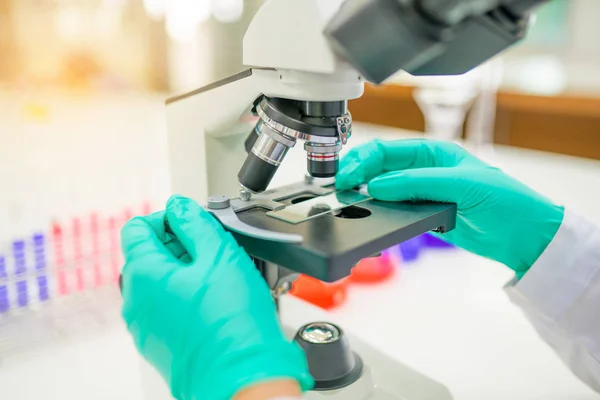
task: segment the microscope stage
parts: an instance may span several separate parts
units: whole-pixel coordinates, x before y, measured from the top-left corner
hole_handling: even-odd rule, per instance
[[[333,282],[349,275],[352,268],[361,260],[407,240],[429,231],[436,230],[447,232],[454,229],[457,209],[455,204],[435,203],[417,203],[383,202],[368,198],[365,200],[361,194],[354,192],[357,200],[351,205],[293,223],[267,214],[274,212],[262,207],[256,207],[236,211],[237,217],[243,222],[254,227],[277,232],[301,235],[303,239],[302,243],[298,244],[260,239],[239,233],[232,232],[237,241],[251,256],[324,281]],[[297,194],[278,201],[291,209],[298,209],[301,204],[298,200],[309,202],[317,196],[306,194],[311,191],[304,189]]]

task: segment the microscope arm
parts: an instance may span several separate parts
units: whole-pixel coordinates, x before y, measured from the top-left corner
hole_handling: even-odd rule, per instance
[[[461,74],[475,67],[521,39],[526,31],[530,11],[549,0],[345,0],[309,0],[305,1],[275,0],[263,6],[250,26],[244,40],[244,63],[258,67],[167,101],[169,111],[176,116],[169,123],[199,126],[212,135],[219,136],[226,131],[261,93],[271,97],[280,97],[298,100],[332,101],[359,97],[362,93],[362,80],[356,81],[357,70],[369,81],[380,83],[398,71],[403,70],[415,75],[434,75]],[[302,30],[286,28],[292,23],[302,26]],[[278,36],[272,34],[275,24],[280,28]]]
[[[214,136],[228,136],[227,128],[235,124],[252,103],[261,94],[255,80],[251,69],[242,72],[193,91],[167,99],[167,125],[169,132],[178,131],[189,132],[190,125]],[[178,125],[186,125],[181,127]]]
[[[369,81],[379,83],[401,70],[417,75],[453,75],[465,73],[499,53],[523,38],[529,25],[529,13],[537,6],[549,0],[354,0],[348,0],[328,23],[325,33],[334,52],[353,66]]]

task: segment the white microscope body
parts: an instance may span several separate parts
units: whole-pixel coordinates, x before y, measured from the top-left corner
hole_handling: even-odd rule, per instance
[[[358,98],[363,94],[364,80],[360,73],[333,53],[323,33],[327,23],[344,1],[340,0],[270,0],[259,10],[248,29],[244,39],[243,63],[251,69],[227,80],[174,98],[167,102],[167,124],[172,192],[190,197],[202,204],[213,194],[235,197],[240,189],[236,175],[246,156],[244,140],[257,121],[246,118],[255,100],[261,95],[302,101],[335,102]],[[389,358],[360,341],[347,335],[354,351],[362,358],[364,365],[361,377],[355,382],[341,389],[326,391],[311,391],[304,396],[308,399],[381,400],[448,400],[452,398],[444,386]],[[142,374],[147,400],[166,400],[171,398],[165,384],[149,365],[144,363]],[[302,180],[306,173],[305,163],[290,154],[277,175],[284,177],[280,182],[275,176],[274,183],[289,183],[289,179]],[[284,326],[285,331],[291,339],[299,327]],[[302,160],[306,159],[303,151],[295,150]]]
[[[364,81],[360,74],[349,65],[335,56],[322,33],[328,21],[344,0],[270,0],[257,12],[246,33],[243,43],[243,61],[250,69],[240,74],[237,80],[199,93],[192,92],[173,99],[167,105],[167,122],[172,188],[175,193],[191,197],[202,203],[206,203],[207,197],[215,192],[235,197],[240,188],[236,176],[246,156],[242,143],[256,122],[243,119],[256,99],[262,94],[266,96],[308,101],[334,101],[355,99],[361,96],[364,90]],[[296,165],[297,179],[302,179],[306,171]]]

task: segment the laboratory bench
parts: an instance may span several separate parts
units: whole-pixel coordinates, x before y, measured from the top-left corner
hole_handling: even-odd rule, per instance
[[[326,312],[286,295],[281,304],[283,321],[295,325],[325,318],[340,325],[392,357],[446,385],[456,400],[565,400],[596,400],[600,397],[577,380],[538,336],[518,308],[512,305],[503,291],[503,285],[513,277],[507,267],[455,249],[429,251],[416,261],[401,265],[392,279],[376,286],[351,286],[347,300],[340,308]],[[140,361],[118,315],[118,295],[115,291],[98,326],[91,332],[52,343],[0,362],[0,398],[19,400],[61,399],[66,400],[142,400]],[[497,165],[551,198],[600,223],[600,210],[597,200],[600,194],[600,162],[566,156],[500,146],[478,149],[478,156]],[[419,136],[417,133],[357,123],[351,142],[355,145],[377,138],[394,139]]]

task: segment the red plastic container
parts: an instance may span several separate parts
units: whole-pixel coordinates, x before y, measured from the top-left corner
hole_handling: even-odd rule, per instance
[[[349,278],[350,281],[354,283],[367,284],[380,283],[390,278],[394,274],[397,267],[397,263],[386,250],[380,257],[367,258],[360,261],[353,269]]]
[[[348,278],[332,283],[326,283],[305,275],[301,275],[294,283],[290,293],[299,298],[325,309],[330,309],[342,305],[346,299],[347,295]]]

